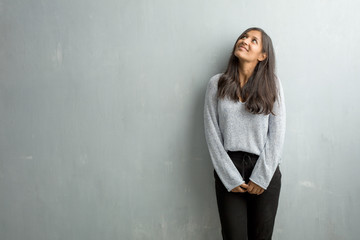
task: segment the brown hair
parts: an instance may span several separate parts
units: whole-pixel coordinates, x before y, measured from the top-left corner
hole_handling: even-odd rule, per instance
[[[251,27],[246,30],[239,36],[234,45],[228,64],[226,71],[222,75],[219,80],[217,97],[222,98],[227,97],[236,102],[239,101],[239,95],[245,102],[245,107],[250,113],[259,114],[267,114],[272,113],[273,105],[277,98],[277,87],[275,71],[275,56],[271,38],[260,28]],[[262,38],[262,52],[265,52],[267,56],[265,60],[259,61],[249,79],[243,87],[240,86],[239,75],[239,59],[234,54],[236,47],[236,42],[251,30],[256,30],[261,32]]]

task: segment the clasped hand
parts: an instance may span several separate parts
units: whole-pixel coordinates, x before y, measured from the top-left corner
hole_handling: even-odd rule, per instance
[[[248,184],[244,183],[238,186],[231,190],[231,192],[238,192],[242,193],[249,192],[251,194],[255,194],[259,195],[263,193],[264,191],[264,189],[250,180]]]

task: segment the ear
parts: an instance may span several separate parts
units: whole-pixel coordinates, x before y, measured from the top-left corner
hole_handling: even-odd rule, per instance
[[[266,53],[261,53],[258,59],[258,61],[262,61],[266,59],[267,56]]]

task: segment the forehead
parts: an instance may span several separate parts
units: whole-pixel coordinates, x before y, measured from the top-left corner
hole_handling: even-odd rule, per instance
[[[261,32],[256,30],[251,30],[246,33],[243,34],[246,35],[250,37],[253,37],[259,40],[260,42],[261,40]]]

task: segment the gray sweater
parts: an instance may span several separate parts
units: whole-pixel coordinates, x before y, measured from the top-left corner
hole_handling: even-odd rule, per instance
[[[276,115],[270,114],[266,115],[249,113],[245,108],[245,104],[240,101],[234,102],[228,98],[217,100],[216,96],[218,80],[223,73],[220,73],[213,76],[208,83],[205,97],[204,112],[204,120],[205,136],[214,169],[229,192],[234,188],[244,183],[246,183],[227,153],[227,151],[244,151],[260,155],[249,179],[266,190],[277,167],[281,162],[283,148],[285,136],[286,122],[286,117],[285,100],[281,82],[278,77],[276,83],[279,89],[280,97],[274,104],[273,111]]]

